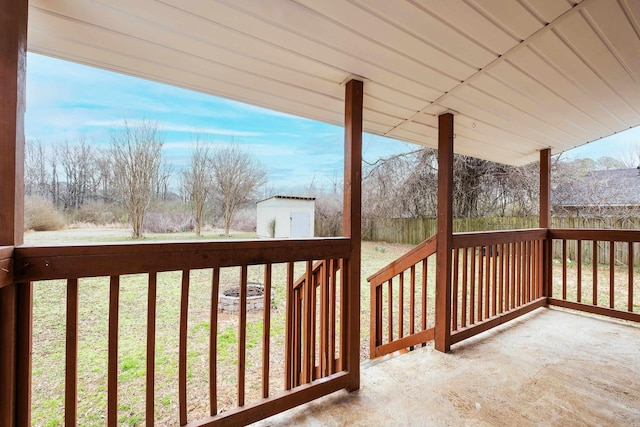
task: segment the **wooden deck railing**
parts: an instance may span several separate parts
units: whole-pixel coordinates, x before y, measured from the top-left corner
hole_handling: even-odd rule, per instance
[[[561,266],[561,274],[552,276],[553,285],[550,289],[549,303],[555,305],[601,315],[640,322],[640,280],[635,280],[634,257],[640,247],[640,230],[588,230],[550,229],[549,238],[561,245],[561,259],[557,261]],[[601,252],[608,252],[608,261],[606,265],[599,262]]]
[[[548,232],[543,229],[453,234],[451,332],[452,343],[456,343],[496,326],[546,304],[543,289],[544,243]],[[370,353],[372,358],[417,345],[433,339],[435,329],[430,321],[435,311],[433,294],[434,284],[433,266],[429,269],[429,260],[435,258],[437,237],[433,236],[406,254],[368,278],[371,285],[371,348]],[[408,296],[404,293],[408,276]],[[416,313],[416,303],[420,309]]]
[[[349,268],[350,241],[346,238],[329,239],[220,242],[119,244],[15,248],[15,283],[60,279],[66,280],[65,375],[57,380],[64,383],[65,425],[83,424],[78,418],[78,326],[83,320],[79,315],[79,282],[86,278],[108,276],[108,362],[105,374],[107,378],[107,425],[119,425],[119,343],[125,331],[119,324],[121,285],[124,275],[143,273],[147,275],[146,378],[142,398],[146,399],[146,425],[153,425],[157,404],[155,394],[157,299],[159,289],[158,272],[177,272],[181,273],[179,320],[173,329],[178,343],[178,415],[175,423],[192,426],[245,424],[259,420],[332,392],[349,386],[346,357],[347,313],[346,294],[348,286],[344,272]],[[210,281],[211,295],[209,307],[210,331],[208,357],[209,390],[198,390],[209,395],[209,415],[196,420],[189,413],[188,366],[190,344],[188,337],[191,270],[211,269]],[[218,413],[219,380],[217,371],[218,307],[221,268],[237,267],[239,272],[240,300],[237,327],[237,408]],[[261,384],[261,400],[246,402],[247,364],[247,270],[262,265],[265,285],[262,337]],[[272,269],[279,264],[286,266],[286,335],[284,352],[286,359],[282,389],[277,393],[270,392],[270,359]],[[295,282],[294,263],[304,261],[306,270],[303,279]],[[320,260],[314,269],[314,260]]]
[[[370,343],[370,357],[374,358],[406,348],[425,343],[433,339],[434,335],[433,320],[434,307],[433,288],[433,274],[429,277],[429,272],[435,269],[429,267],[429,260],[435,258],[436,246],[436,240],[435,235],[417,246],[406,254],[369,277],[371,302]],[[406,295],[405,277],[408,277],[409,289]]]
[[[345,282],[345,269],[341,268],[342,261],[335,259],[318,261],[311,266],[311,261],[307,261],[306,272],[293,285],[293,306],[289,310],[293,326],[287,336],[288,350],[285,361],[287,366],[285,370],[289,375],[287,387],[296,386],[331,375],[343,369],[344,361],[341,355],[345,354],[344,341],[340,340],[346,333],[345,313],[340,312],[340,301],[345,300],[345,296],[339,297],[346,289],[340,285]],[[310,331],[309,339],[305,340],[305,330]],[[307,347],[303,349],[305,342]]]
[[[453,241],[451,336],[453,344],[480,333],[546,304],[546,299],[543,295],[543,284],[544,244],[547,233],[546,229],[521,230],[454,234]]]

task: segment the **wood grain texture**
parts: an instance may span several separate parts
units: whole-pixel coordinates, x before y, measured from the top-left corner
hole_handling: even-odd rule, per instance
[[[65,421],[66,425],[73,426],[77,425],[77,381],[78,377],[77,373],[78,365],[78,279],[69,279],[67,282],[67,300],[66,323],[66,346],[65,369]]]
[[[350,247],[348,275],[346,285],[348,290],[346,299],[342,300],[348,307],[346,323],[348,327],[346,338],[347,351],[341,358],[346,358],[350,381],[348,389],[352,391],[359,389],[360,383],[360,295],[361,255],[362,161],[363,94],[363,81],[351,80],[345,85],[345,95],[344,148],[345,152],[343,222],[343,235],[350,238]]]
[[[19,245],[23,243],[24,218],[24,119],[26,100],[27,21],[28,0],[5,0],[0,15],[0,184],[0,241],[0,245]]]
[[[438,237],[436,265],[436,308],[435,331],[435,349],[446,353],[450,350],[451,340],[450,326],[451,322],[451,283],[452,273],[451,269],[453,242],[453,156],[454,134],[454,116],[450,113],[439,115],[438,124]]]
[[[110,281],[110,285],[108,331],[108,364],[107,387],[108,402],[107,409],[107,425],[110,427],[116,427],[118,424],[118,339],[119,317],[119,306],[120,276],[111,276]]]
[[[234,241],[142,243],[44,246],[32,247],[23,246],[15,249],[15,272],[17,281],[64,279],[75,277],[89,277],[182,270],[286,262],[349,256],[351,248],[349,239],[341,238],[323,238],[302,240]]]
[[[27,30],[28,0],[8,0],[3,2],[0,14],[0,245],[9,247],[23,244],[24,214],[24,121],[26,90]],[[31,302],[29,298],[21,303],[25,291],[18,282],[13,284],[9,249],[5,247],[0,253],[0,373],[0,422],[10,425],[30,425],[31,333],[30,324]],[[26,319],[30,325],[20,325]],[[22,332],[30,335],[21,336]]]

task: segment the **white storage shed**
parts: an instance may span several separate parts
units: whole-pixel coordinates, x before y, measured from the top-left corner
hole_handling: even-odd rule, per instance
[[[314,224],[315,198],[287,196],[280,196],[276,195],[261,201],[257,202],[257,238],[308,238],[314,236]]]

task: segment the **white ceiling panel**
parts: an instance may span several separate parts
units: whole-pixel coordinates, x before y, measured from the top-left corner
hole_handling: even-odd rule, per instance
[[[355,76],[364,80],[364,131],[431,147],[437,144],[437,115],[449,110],[456,114],[456,152],[510,164],[521,164],[537,159],[537,151],[549,147],[554,154],[640,124],[640,0],[161,0],[31,0],[28,43],[31,51],[207,93],[329,123],[342,124],[344,109],[344,81]]]

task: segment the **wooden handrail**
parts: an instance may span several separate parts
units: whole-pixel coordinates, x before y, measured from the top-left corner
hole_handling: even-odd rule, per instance
[[[548,229],[537,228],[539,229],[527,229],[499,231],[489,231],[466,233],[453,233],[453,249],[461,249],[467,247],[479,247],[499,244],[503,244],[535,240],[547,239]]]
[[[231,266],[275,263],[313,259],[344,258],[349,256],[350,247],[348,238],[324,238],[300,240],[290,239],[284,240],[188,242],[118,243],[82,245],[48,246],[21,246],[15,248],[15,281],[20,282],[42,280],[105,276]]]
[[[2,246],[0,249],[0,288],[12,284],[14,280],[13,264],[14,248],[13,246]]]
[[[579,240],[613,241],[620,242],[640,242],[640,230],[633,230],[611,229],[604,230],[592,229],[549,229],[549,238],[554,239]]]
[[[403,256],[392,262],[367,278],[367,281],[371,282],[375,281],[376,284],[381,284],[403,271],[404,271],[424,259],[435,253],[437,242],[437,236],[434,235],[421,243],[405,254]]]

